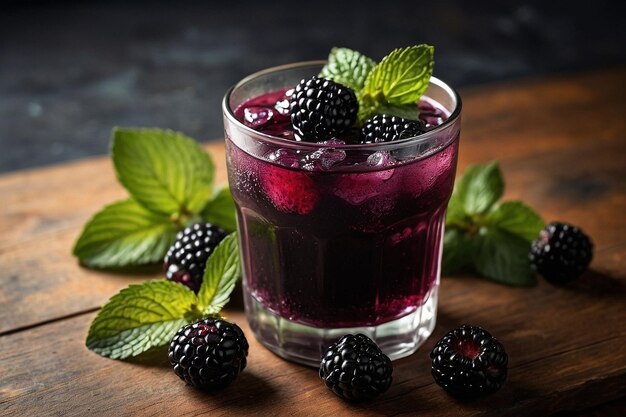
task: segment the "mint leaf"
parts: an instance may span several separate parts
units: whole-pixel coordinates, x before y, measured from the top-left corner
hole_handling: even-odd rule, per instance
[[[497,206],[491,211],[487,215],[485,220],[488,227],[495,227],[525,239],[529,243],[537,239],[539,233],[544,226],[544,222],[536,212],[528,206],[519,201],[507,201]]]
[[[153,347],[163,345],[169,342],[178,329],[185,324],[200,318],[196,308],[197,298],[193,291],[180,284],[165,280],[145,282],[139,285],[131,285],[111,298],[100,311],[92,323],[88,333],[86,344],[89,349],[102,356],[118,359],[122,359],[139,354]]]
[[[433,58],[434,48],[428,45],[418,45],[402,49],[396,49],[384,58],[368,75],[363,89],[364,101],[370,100],[376,103],[381,103],[385,102],[396,105],[413,104],[417,102],[428,87],[432,73],[434,62]]]
[[[448,204],[446,214],[446,227],[455,227],[466,228],[468,224],[471,220],[465,211],[464,205],[459,198],[454,198],[454,193]],[[458,182],[457,185],[458,188]]]
[[[177,215],[195,213],[201,210],[211,195],[214,167],[210,156],[200,148],[197,142],[179,133],[167,130],[153,129],[136,129],[116,128],[113,132],[112,155],[118,178],[136,200],[150,211],[168,215]]]
[[[221,242],[210,256],[207,262],[202,284],[198,294],[198,298],[200,302],[200,309],[205,314],[213,314],[218,313],[229,300],[232,291],[237,281],[241,275],[241,266],[236,233],[231,233]]]
[[[382,114],[382,112],[379,108],[380,103],[374,103],[369,100],[366,102],[363,98],[363,94],[356,94],[359,105],[359,108],[357,116],[357,121],[362,124],[366,121],[372,117],[377,114]]]
[[[528,257],[529,243],[523,238],[496,228],[482,228],[475,238],[474,266],[478,273],[490,279],[504,284],[516,286],[527,286],[535,284],[536,280],[535,276],[531,269]]]
[[[139,354],[153,347],[165,345],[183,325],[200,319],[208,315],[218,313],[227,302],[241,271],[236,235],[233,233],[226,237],[208,258],[203,283],[198,295],[183,285],[168,280],[151,281],[138,285],[131,285],[111,298],[100,311],[92,323],[88,333],[86,344],[89,349],[103,356],[118,359],[122,359]]]
[[[528,255],[530,244],[538,235],[544,224],[540,216],[529,207],[521,202],[515,201],[497,203],[504,191],[504,182],[497,161],[482,165],[471,165],[457,182],[447,209],[442,268],[444,274],[453,273],[470,265],[477,273],[491,280],[510,285],[531,285],[535,283],[535,276],[531,270]]]
[[[384,114],[401,117],[405,119],[414,120],[419,120],[419,113],[415,104],[403,105],[395,105],[387,103],[378,103],[374,104],[368,103],[360,99],[359,105],[358,120],[364,122],[370,118],[377,114]]]
[[[213,197],[205,206],[200,215],[205,221],[219,226],[224,229],[231,232],[236,230],[237,226],[236,219],[236,211],[234,202],[229,187],[224,187],[215,193]]]
[[[471,265],[472,261],[472,242],[467,233],[461,230],[454,228],[445,230],[442,263],[442,275],[449,275],[454,274]]]
[[[493,162],[483,165],[472,165],[467,168],[465,172],[455,186],[449,205],[453,210],[449,217],[456,219],[468,215],[482,214],[491,208],[502,195],[504,191],[504,182],[497,162]]]
[[[419,114],[417,108],[415,104],[401,105],[396,105],[385,103],[380,106],[377,111],[382,114],[386,114],[401,117],[405,119],[414,120],[419,120]]]
[[[346,48],[333,48],[329,55],[327,64],[322,69],[320,73],[320,77],[327,78],[350,88],[356,92],[362,89],[367,76],[376,65],[376,62],[370,58],[356,51]]]
[[[162,260],[171,243],[175,240],[176,228],[167,216],[153,213],[147,210],[131,198],[107,206],[93,217],[85,226],[73,249],[74,255],[78,257],[82,264],[92,267],[118,267],[151,263]]]

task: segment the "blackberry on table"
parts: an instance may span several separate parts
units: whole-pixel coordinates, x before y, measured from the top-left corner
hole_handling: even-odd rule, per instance
[[[290,100],[290,110],[295,139],[299,141],[319,141],[326,140],[340,133],[349,128],[355,123],[359,107],[354,91],[347,87],[329,80],[314,76],[308,79],[303,79],[295,88]]]
[[[577,278],[588,268],[593,256],[593,245],[589,237],[580,229],[570,224],[555,222],[549,224],[541,231],[538,239],[531,246],[529,257],[533,269],[548,281],[554,284],[564,284]]]
[[[319,374],[326,384],[335,394],[346,399],[355,401],[371,399],[388,390],[391,384],[393,367],[390,360],[370,338],[362,334],[344,336],[337,342],[331,345],[324,354],[321,360]]]
[[[413,137],[422,134],[426,131],[425,125],[420,120],[410,120],[399,117],[383,114],[379,114],[372,117],[365,122],[361,130],[360,143],[369,143],[388,142]]]
[[[191,226],[178,233],[176,241],[169,249],[164,260],[164,267],[166,279],[181,283],[185,285],[197,293],[201,285],[207,259],[221,241],[226,237],[227,233],[219,227],[214,226],[209,223],[199,223]]]
[[[507,374],[508,357],[502,344],[487,331],[477,326],[464,325],[447,333],[436,345],[430,354],[432,361],[431,373],[436,383],[453,395],[460,397],[475,397],[492,393],[500,389],[506,378]]]
[[[168,351],[169,362],[173,367],[175,373],[183,380],[189,384],[200,389],[209,391],[225,387],[233,382],[241,371],[246,367],[247,362],[246,358],[249,346],[246,338],[239,326],[230,323],[224,320],[211,318],[187,325],[181,328],[171,340]]]

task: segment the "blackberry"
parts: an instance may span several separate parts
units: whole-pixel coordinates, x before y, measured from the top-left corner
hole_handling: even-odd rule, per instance
[[[182,327],[171,340],[168,351],[169,361],[177,375],[188,384],[203,390],[213,390],[225,387],[234,381],[238,375],[246,366],[247,362],[246,358],[249,346],[246,338],[241,329],[236,325],[223,320],[210,318]]]
[[[529,257],[533,269],[548,281],[554,284],[564,284],[578,278],[587,268],[592,260],[593,252],[593,245],[589,237],[577,227],[564,223],[552,222],[541,231],[538,239],[531,246]]]
[[[408,138],[423,134],[426,130],[425,125],[420,120],[410,120],[395,116],[380,114],[372,117],[365,122],[361,130],[360,143],[371,143],[386,142]]]
[[[431,371],[436,383],[453,395],[460,397],[474,397],[489,394],[499,390],[506,378],[507,372],[508,357],[501,343],[488,332],[480,327],[464,325],[447,333],[436,345],[430,354],[432,361],[432,367]]]
[[[300,141],[319,141],[328,139],[340,133],[349,128],[355,123],[358,111],[358,103],[354,92],[349,88],[329,80],[314,76],[308,79],[303,79],[295,88],[290,100],[290,110],[295,140]]]
[[[328,387],[337,395],[346,399],[355,401],[371,399],[388,390],[392,381],[392,365],[390,360],[370,338],[362,334],[344,336],[329,347],[322,357],[319,372],[320,376]]]
[[[164,270],[167,279],[184,284],[197,293],[201,285],[207,259],[214,250],[217,245],[227,236],[226,232],[220,228],[207,223],[199,223],[191,226],[178,233],[176,241],[169,249],[164,260]]]

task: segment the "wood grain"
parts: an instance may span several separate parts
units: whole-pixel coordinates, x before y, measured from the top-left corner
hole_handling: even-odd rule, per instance
[[[470,163],[499,159],[507,182],[506,198],[525,200],[548,220],[564,220],[581,226],[592,236],[597,250],[591,270],[572,286],[561,288],[542,283],[531,289],[509,288],[471,277],[448,277],[443,280],[438,322],[435,333],[414,356],[396,362],[393,388],[376,402],[355,406],[344,403],[325,389],[312,369],[284,362],[251,340],[249,367],[233,387],[214,395],[201,394],[183,385],[165,364],[162,350],[153,352],[131,362],[117,362],[98,357],[84,348],[85,333],[96,309],[124,285],[160,275],[151,269],[135,274],[94,271],[81,268],[69,252],[84,222],[103,205],[126,195],[116,182],[109,159],[100,158],[0,177],[0,231],[3,237],[0,248],[0,415],[172,415],[293,414],[297,415],[400,414],[479,416],[543,414],[564,409],[577,409],[623,397],[626,384],[626,241],[626,161],[625,86],[626,68],[568,77],[482,87],[463,91],[464,107],[459,172]],[[462,404],[451,399],[431,381],[427,353],[434,343],[448,329],[465,322],[485,326],[503,341],[511,358],[509,380],[500,393],[480,401]],[[223,146],[214,143],[208,147],[218,164],[218,181],[225,181]],[[229,314],[252,336],[239,309],[232,305]]]
[[[71,255],[73,245],[87,219],[106,204],[126,197],[128,193],[117,183],[110,159],[98,158],[43,169],[15,173],[0,178],[0,193],[5,201],[0,209],[0,231],[5,238],[0,243],[0,303],[10,305],[11,309],[0,309],[0,334],[46,321],[97,308],[113,294],[130,283],[160,276],[158,267],[142,269],[133,274],[114,273],[90,270],[81,267]],[[207,145],[207,150],[213,155],[216,166],[216,184],[226,184],[225,158],[222,143]],[[34,304],[42,307],[33,309]]]
[[[163,350],[158,350],[131,362],[120,362],[102,358],[84,349],[84,337],[93,314],[76,317],[0,338],[0,350],[7,353],[0,365],[0,374],[12,376],[0,382],[0,395],[8,413],[27,409],[34,414],[83,415],[87,413],[102,415],[121,413],[127,415],[197,415],[260,414],[333,415],[360,411],[365,415],[415,413],[426,416],[440,415],[441,411],[459,416],[516,415],[533,411],[550,412],[575,404],[586,406],[613,399],[626,382],[626,362],[620,352],[626,342],[626,332],[622,325],[626,315],[623,302],[624,289],[620,284],[626,277],[623,270],[618,278],[589,273],[575,287],[556,288],[543,283],[532,289],[509,288],[470,277],[449,278],[443,281],[438,324],[434,335],[418,353],[395,363],[394,382],[390,391],[373,404],[350,405],[337,398],[322,385],[315,370],[286,362],[276,357],[253,339],[240,309],[227,311],[228,318],[240,324],[250,339],[249,366],[233,387],[213,395],[196,392],[179,381],[167,364]],[[478,324],[489,328],[502,340],[511,358],[509,379],[499,394],[484,400],[468,403],[453,402],[433,381],[430,375],[428,353],[437,339],[448,329],[466,322]],[[586,287],[599,281],[605,283],[590,293]],[[598,325],[599,317],[612,317],[611,322]],[[13,347],[27,344],[32,347],[25,352]],[[55,346],[30,341],[55,340]],[[597,391],[593,397],[581,395],[593,389]],[[620,256],[626,256],[626,246],[620,250]]]

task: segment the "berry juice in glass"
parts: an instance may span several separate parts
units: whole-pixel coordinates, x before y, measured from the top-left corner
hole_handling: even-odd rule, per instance
[[[317,142],[294,141],[288,111],[288,93],[300,80],[318,74],[324,62],[300,63],[266,70],[249,76],[227,92],[223,104],[228,175],[231,191],[237,207],[238,232],[243,266],[243,285],[246,316],[258,340],[281,357],[317,367],[324,349],[346,333],[363,333],[374,339],[392,360],[412,354],[431,333],[435,324],[446,207],[452,191],[455,174],[460,127],[461,102],[457,92],[433,76],[428,89],[416,107],[429,131],[416,137],[374,144],[350,144],[349,135]]]

